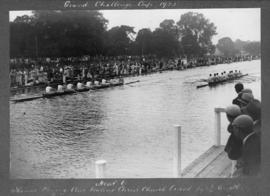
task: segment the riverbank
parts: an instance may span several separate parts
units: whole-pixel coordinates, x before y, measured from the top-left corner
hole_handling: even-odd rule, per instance
[[[135,76],[146,75],[159,72],[177,70],[181,70],[203,66],[216,65],[224,63],[230,64],[228,63],[247,61],[257,59],[260,57],[246,56],[240,56],[238,57],[233,57],[227,58],[219,57],[193,58],[188,60],[184,58],[179,58],[164,60],[151,57],[147,58],[131,57],[125,57],[122,59],[100,59],[99,62],[76,58],[77,59],[60,59],[54,60],[41,59],[37,60],[31,59],[21,59],[17,60],[15,59],[11,60],[10,80],[11,90],[14,91],[37,86],[46,86],[47,84],[54,85],[70,83],[76,84],[78,82],[92,81],[91,82],[97,81],[101,82],[102,78],[108,80],[114,78]]]

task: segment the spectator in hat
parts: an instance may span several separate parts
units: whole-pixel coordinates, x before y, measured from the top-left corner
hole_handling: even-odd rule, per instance
[[[232,123],[233,130],[233,134],[237,137],[242,141],[242,153],[241,157],[242,163],[237,169],[234,174],[234,177],[255,176],[259,175],[260,173],[260,155],[261,151],[260,147],[261,141],[260,143],[260,138],[253,129],[253,120],[250,116],[246,115],[240,115],[234,119]]]
[[[254,127],[253,128],[256,133],[260,135],[261,131],[261,102],[259,100],[255,99],[249,103],[246,107],[242,108],[242,113],[250,116],[253,120]]]
[[[250,88],[246,88],[241,91],[243,93],[248,93],[253,94],[252,90]]]
[[[233,130],[232,123],[235,118],[240,115],[241,115],[241,111],[239,106],[235,105],[229,105],[225,110],[227,118],[229,122],[229,124],[227,129],[230,134],[230,135],[225,146],[224,152],[225,151],[228,155],[229,159],[234,160],[238,160],[241,156],[242,143],[240,139],[233,134]]]
[[[254,100],[254,97],[252,93],[246,92],[242,92],[241,99],[239,101],[240,103],[240,107],[241,109],[245,107],[251,102]]]

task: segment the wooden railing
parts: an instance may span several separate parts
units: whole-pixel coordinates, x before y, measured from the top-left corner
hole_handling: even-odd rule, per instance
[[[224,108],[216,108],[214,109],[215,113],[215,129],[214,127],[215,135],[215,146],[220,146],[221,144],[221,113],[226,111],[225,110]]]
[[[174,176],[178,178],[182,176],[181,153],[182,155],[181,148],[181,126],[179,125],[175,125],[175,143],[174,162]],[[214,132],[215,130],[214,139],[214,145],[216,146],[220,146],[221,144],[221,113],[225,113],[225,109],[223,108],[216,108],[214,109],[215,115],[215,121]]]
[[[178,178],[182,176],[182,166],[181,159],[182,154],[181,141],[181,126],[179,125],[174,125],[174,140],[175,138],[174,145],[175,145],[174,150],[174,162],[173,171],[174,177]],[[221,144],[221,113],[224,113],[226,109],[222,108],[216,108],[214,109],[215,115],[215,123],[214,132],[215,130],[214,139],[214,145],[216,146],[220,146]],[[95,162],[96,166],[96,178],[104,178],[105,176],[106,165],[106,161],[104,160],[99,160]]]

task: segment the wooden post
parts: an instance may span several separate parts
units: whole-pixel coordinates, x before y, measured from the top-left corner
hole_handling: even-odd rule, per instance
[[[221,121],[220,108],[215,108],[215,146],[220,146],[221,144]]]
[[[181,126],[177,125],[173,126],[175,127],[175,140],[174,144],[175,142],[174,159],[174,175],[176,178],[181,177]]]
[[[96,170],[96,178],[104,178],[105,176],[106,161],[104,160],[98,160],[98,162],[97,160],[95,164]]]
[[[232,163],[231,167],[231,171],[230,176],[232,178],[235,171],[236,163],[237,163],[236,160],[232,160],[231,163]]]

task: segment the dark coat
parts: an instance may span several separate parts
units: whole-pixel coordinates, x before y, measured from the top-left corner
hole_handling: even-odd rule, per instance
[[[242,141],[235,136],[232,132],[232,127],[230,123],[228,126],[228,132],[230,132],[231,133],[227,141],[224,151],[227,152],[229,159],[233,160],[237,160],[241,157],[242,151]]]
[[[261,155],[261,145],[260,134],[253,132],[246,137],[243,142],[242,156],[243,164],[243,175],[254,176],[258,175],[260,173]]]
[[[255,133],[257,133],[260,137],[261,131],[261,120],[258,120],[254,121],[254,129]]]
[[[234,100],[233,98],[232,104],[238,105],[241,109],[243,106],[248,104],[248,102],[242,99],[242,94],[244,94],[240,92],[236,98]]]

